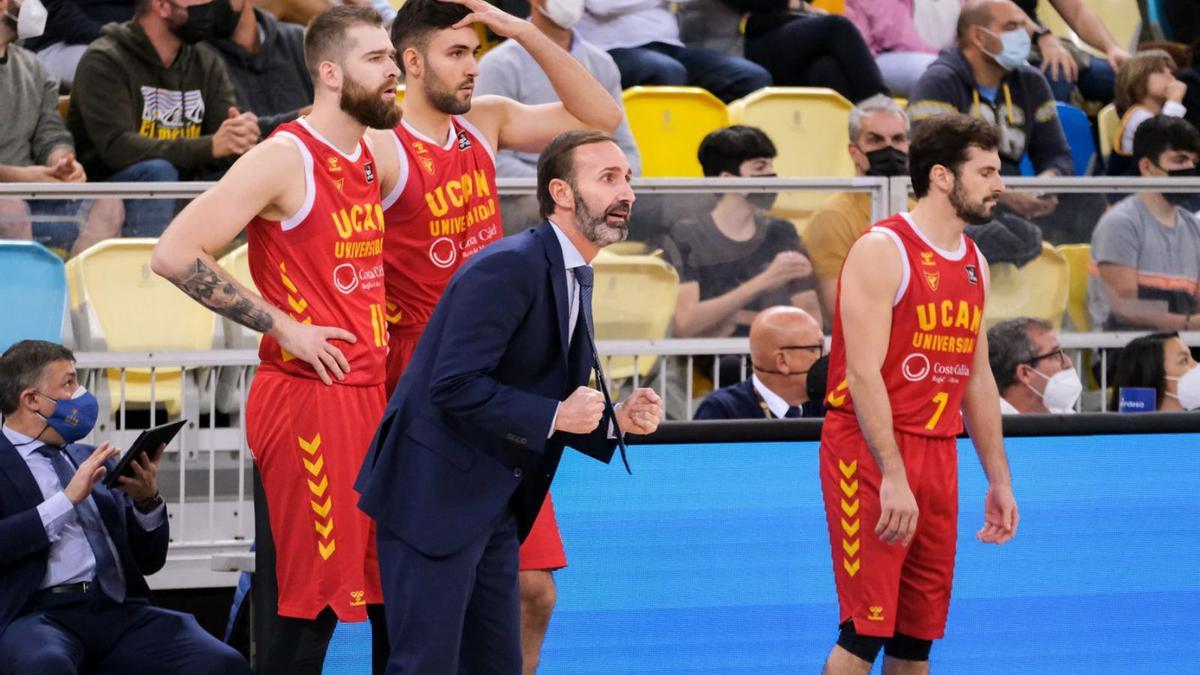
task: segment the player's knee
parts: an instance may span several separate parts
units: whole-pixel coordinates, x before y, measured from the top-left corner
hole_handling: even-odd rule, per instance
[[[526,614],[546,619],[551,615],[556,604],[557,594],[551,573],[543,571],[534,571],[530,572],[522,572],[520,576],[520,588],[522,612]]]
[[[897,633],[888,640],[884,647],[885,654],[889,657],[911,661],[928,661],[933,641],[918,639],[901,633]]]
[[[837,645],[854,656],[868,663],[874,662],[880,650],[884,645],[886,638],[860,635],[855,629],[853,620],[848,620],[840,625],[840,631]]]
[[[78,666],[69,654],[56,648],[49,644],[32,644],[16,653],[10,654],[8,666],[0,666],[0,673],[37,673],[47,675],[72,675],[78,672]]]

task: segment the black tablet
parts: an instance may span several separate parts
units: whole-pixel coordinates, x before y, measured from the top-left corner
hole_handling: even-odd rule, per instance
[[[186,418],[144,430],[143,430],[126,453],[122,456],[114,470],[106,475],[104,480],[107,487],[112,488],[117,486],[119,476],[134,476],[132,465],[135,460],[144,454],[151,455],[156,451],[160,445],[168,444],[187,423]]]

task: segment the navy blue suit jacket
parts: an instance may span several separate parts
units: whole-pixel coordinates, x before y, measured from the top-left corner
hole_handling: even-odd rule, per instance
[[[36,480],[25,461],[7,438],[0,434],[0,633],[12,622],[43,582],[49,557],[50,542],[36,507],[44,500]],[[165,564],[169,542],[169,526],[166,521],[150,533],[143,530],[134,516],[132,501],[121,491],[108,489],[100,482],[95,485],[92,495],[108,533],[119,553],[127,588],[127,597],[148,597],[150,591],[142,575],[157,572]],[[77,467],[95,450],[92,446],[71,444],[66,450]],[[116,460],[109,460],[108,471],[115,469]]]
[[[754,389],[752,380],[748,378],[742,382],[713,391],[698,407],[694,414],[694,419],[701,420],[726,419],[759,419],[767,416]],[[810,400],[801,405],[801,417],[823,417],[823,410],[821,403]]]
[[[454,554],[496,522],[506,507],[516,516],[520,540],[527,535],[546,495],[565,445],[608,463],[615,445],[607,438],[608,418],[590,435],[549,434],[558,403],[589,380],[592,358],[581,323],[577,324],[575,344],[568,345],[568,295],[562,251],[551,225],[544,221],[539,227],[504,239],[478,253],[455,274],[444,292],[389,403],[356,482],[361,509],[396,536],[428,556]]]

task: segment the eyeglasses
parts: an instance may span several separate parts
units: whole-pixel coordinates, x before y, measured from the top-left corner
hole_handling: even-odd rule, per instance
[[[1042,360],[1053,358],[1057,358],[1064,367],[1072,363],[1069,358],[1061,347],[1046,354],[1034,357],[1026,361],[1025,363],[1032,367]]]
[[[823,354],[824,344],[822,343],[816,343],[818,344],[804,345],[788,345],[780,346],[779,350],[783,351],[790,350],[818,350],[818,352]]]

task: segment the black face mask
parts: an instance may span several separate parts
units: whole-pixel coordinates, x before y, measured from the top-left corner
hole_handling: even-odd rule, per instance
[[[869,162],[869,167],[866,172],[866,176],[891,177],[908,175],[908,154],[892,146],[882,148],[865,154]]]
[[[761,192],[757,193],[751,193],[746,195],[747,200],[754,208],[766,211],[770,210],[774,205],[778,197],[778,193],[770,192]],[[747,178],[753,178],[757,179],[766,178],[776,178],[778,174],[766,174],[755,176],[747,176]]]
[[[184,24],[172,30],[180,40],[188,44],[194,44],[215,39],[227,39],[233,34],[240,20],[240,14],[233,10],[229,0],[212,0],[211,2],[187,7],[187,19]]]
[[[1165,200],[1172,205],[1192,211],[1197,210],[1200,206],[1200,195],[1193,193],[1161,193]],[[1194,167],[1182,169],[1165,170],[1169,177],[1176,178],[1193,178],[1200,175],[1200,168]]]

